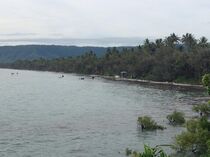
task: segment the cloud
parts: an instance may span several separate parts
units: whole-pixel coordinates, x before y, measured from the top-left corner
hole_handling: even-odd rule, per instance
[[[36,36],[38,34],[34,33],[10,33],[6,34],[0,34],[0,36]]]
[[[207,23],[210,15],[210,0],[204,0],[200,1],[194,0],[133,0],[17,0],[9,0],[5,1],[0,1],[0,36],[4,38],[8,35],[8,38],[15,36],[17,37],[26,36],[41,38],[91,38],[122,37],[145,37],[147,36],[162,37],[174,32],[180,35],[187,32],[191,32],[197,36],[205,36],[210,37],[209,25],[203,23]]]

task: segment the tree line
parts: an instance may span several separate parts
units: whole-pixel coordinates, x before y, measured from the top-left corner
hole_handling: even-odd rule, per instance
[[[201,37],[200,39],[196,39],[193,34],[187,33],[180,37],[173,33],[164,39],[160,39],[152,40],[146,39],[143,44],[136,47],[118,49],[114,47],[112,48],[108,48],[106,53],[102,56],[98,57],[93,51],[91,51],[79,56],[53,59],[42,59],[44,58],[36,59],[31,61],[27,60],[20,60],[10,64],[0,65],[9,68],[23,69],[36,70],[51,71],[71,73],[91,74],[106,75],[112,76],[115,75],[119,75],[121,71],[127,71],[127,77],[132,78],[145,79],[159,81],[168,81],[197,83],[201,80],[201,76],[205,74],[210,72],[210,46],[206,37]]]

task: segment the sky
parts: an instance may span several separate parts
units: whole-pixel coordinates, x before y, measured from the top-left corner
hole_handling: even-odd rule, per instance
[[[0,42],[9,42],[15,40],[25,41],[35,39],[92,39],[115,38],[133,38],[137,39],[149,37],[150,38],[155,38],[164,37],[173,32],[180,36],[187,32],[194,34],[197,37],[205,36],[210,39],[210,0],[0,0]]]

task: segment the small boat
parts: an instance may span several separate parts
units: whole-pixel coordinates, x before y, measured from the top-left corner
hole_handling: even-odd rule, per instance
[[[64,78],[64,75],[60,75],[62,76],[59,76],[59,78]]]

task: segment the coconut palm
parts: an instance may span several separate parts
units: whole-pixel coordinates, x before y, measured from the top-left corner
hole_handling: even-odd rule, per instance
[[[150,40],[147,38],[144,42],[143,47],[145,48],[149,48],[151,43],[150,44]]]
[[[170,36],[173,42],[176,43],[181,39],[174,33],[173,32]]]
[[[187,34],[183,35],[181,40],[184,45],[185,45],[188,50],[191,50],[195,48],[197,44],[197,40],[195,39],[194,35],[193,35],[189,33],[185,33]]]
[[[174,47],[178,42],[180,39],[175,33],[171,33],[173,34],[170,34],[170,36],[166,37],[165,42],[166,46],[168,46],[174,48]]]
[[[144,42],[143,47],[148,50],[154,52],[156,49],[156,44],[154,42],[150,42],[149,38],[148,40],[147,38]]]
[[[161,39],[156,39],[155,42],[156,47],[159,48],[165,45],[164,44],[164,43],[162,39],[160,38]]]
[[[198,43],[200,47],[204,48],[208,47],[208,39],[207,38],[203,36],[203,38],[202,36],[199,40],[199,43]]]

